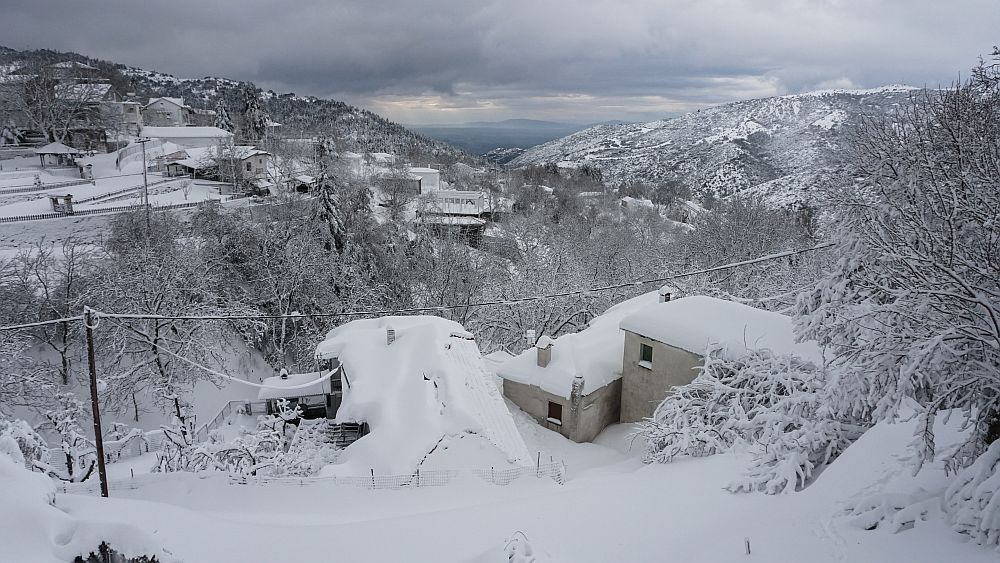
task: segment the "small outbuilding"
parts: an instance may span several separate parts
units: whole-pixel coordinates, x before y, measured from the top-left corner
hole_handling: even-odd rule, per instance
[[[42,167],[48,167],[65,166],[63,167],[75,166],[75,158],[83,154],[83,152],[60,142],[54,142],[33,151],[40,157],[40,163]]]

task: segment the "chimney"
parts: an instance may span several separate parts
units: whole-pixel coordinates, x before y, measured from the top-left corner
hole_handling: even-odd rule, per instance
[[[394,341],[396,336],[395,331],[391,326],[386,326],[386,337],[387,345],[391,345]]]
[[[677,289],[667,285],[663,285],[658,291],[658,295],[659,297],[658,302],[662,303],[671,301],[672,297],[677,293]]]
[[[537,365],[543,368],[547,366],[551,360],[551,357],[553,345],[553,341],[547,336],[541,336],[535,345],[537,356]]]
[[[279,373],[280,379],[285,380],[289,379],[288,378],[288,373],[287,369],[283,368],[282,368]]]

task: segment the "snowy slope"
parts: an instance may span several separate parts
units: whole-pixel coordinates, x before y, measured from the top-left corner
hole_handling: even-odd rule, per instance
[[[512,166],[565,162],[593,164],[603,171],[605,179],[614,183],[638,181],[653,183],[678,181],[688,186],[697,195],[724,196],[784,177],[836,166],[838,152],[848,143],[850,132],[866,114],[886,114],[905,101],[912,89],[904,86],[891,86],[861,91],[829,90],[804,94],[734,102],[668,119],[639,124],[605,125],[594,127],[530,149],[512,162]]]

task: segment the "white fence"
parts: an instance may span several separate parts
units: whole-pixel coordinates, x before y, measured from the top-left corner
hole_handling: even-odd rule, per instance
[[[129,162],[142,160],[143,148],[141,144],[138,143],[127,146],[119,150],[116,159],[116,166],[119,171],[123,165]],[[146,155],[147,159],[154,158],[163,154],[163,141],[159,139],[152,139],[146,143]]]

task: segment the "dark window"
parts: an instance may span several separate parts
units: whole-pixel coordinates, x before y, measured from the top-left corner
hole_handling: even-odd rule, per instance
[[[246,165],[246,170],[251,172],[252,166],[251,162],[247,162]]]
[[[562,418],[562,404],[549,401],[548,406],[548,418],[551,419],[557,420],[561,422]]]
[[[653,358],[653,351],[652,347],[646,344],[640,344],[640,362],[646,362],[651,363]]]

